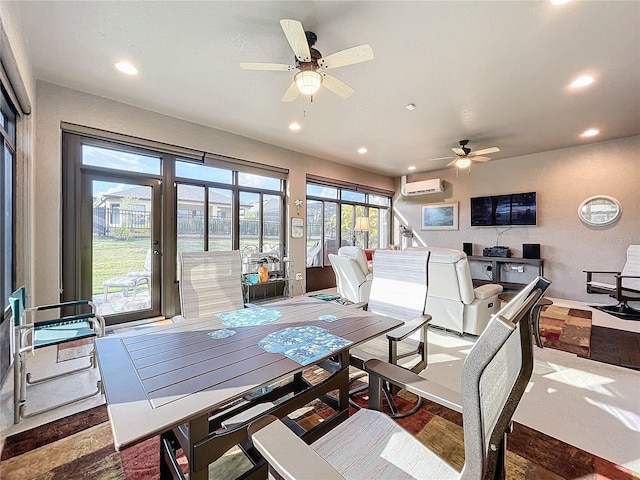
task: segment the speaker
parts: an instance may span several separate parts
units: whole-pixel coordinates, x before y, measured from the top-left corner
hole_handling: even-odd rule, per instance
[[[523,244],[522,247],[523,254],[523,258],[534,259],[540,259],[540,244]]]
[[[468,256],[472,256],[473,254],[473,243],[463,243],[463,249],[464,253]]]

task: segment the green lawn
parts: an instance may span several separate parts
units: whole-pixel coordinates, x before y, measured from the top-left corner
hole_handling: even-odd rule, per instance
[[[128,271],[142,271],[147,251],[151,246],[150,237],[137,237],[126,240],[119,240],[107,237],[93,237],[93,280],[92,293],[95,295],[103,293],[102,283],[107,279],[126,275]],[[189,237],[181,235],[178,239],[178,250],[183,251],[201,251],[203,247],[203,241],[201,237]],[[209,250],[224,250],[229,249],[231,244],[229,239],[217,239],[211,238],[209,244]],[[265,238],[265,243],[278,244],[278,239]],[[249,239],[242,239],[243,246],[250,243]]]

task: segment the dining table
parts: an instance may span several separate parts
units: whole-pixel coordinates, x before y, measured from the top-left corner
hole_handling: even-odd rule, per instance
[[[246,430],[249,423],[263,414],[270,414],[286,420],[289,414],[319,398],[334,410],[330,416],[308,430],[292,425],[306,442],[311,443],[346,419],[349,414],[349,350],[402,325],[403,321],[367,312],[362,309],[300,295],[292,299],[247,307],[202,318],[177,321],[171,324],[108,335],[96,340],[97,356],[116,450],[122,450],[159,435],[160,439],[159,463],[161,479],[180,478],[183,474],[177,458],[180,450],[186,459],[190,480],[208,479],[209,465],[238,444],[255,467],[242,478],[265,478],[266,466],[249,443]],[[314,374],[310,380],[306,374],[312,366]]]

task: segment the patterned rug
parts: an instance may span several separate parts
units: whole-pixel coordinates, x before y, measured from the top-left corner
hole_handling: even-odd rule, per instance
[[[120,452],[114,450],[106,408],[101,406],[9,437],[6,441],[0,464],[2,480],[64,480],[157,480],[159,476],[158,460],[159,450],[159,436]],[[640,480],[640,475],[522,425],[516,423],[514,431],[508,438],[507,476],[510,480],[559,479],[604,480]],[[416,414],[397,421],[432,450],[445,457],[452,466],[460,470],[464,460],[464,452],[461,415],[427,400]],[[210,478],[223,479],[233,478],[249,468],[249,463],[240,451],[234,448],[210,467]],[[293,414],[298,425],[307,429],[326,418],[332,410],[321,402],[317,401]],[[408,408],[413,395],[401,393],[395,400],[400,409]],[[359,405],[366,406],[367,398],[365,391],[355,399]]]
[[[543,346],[576,354],[582,357],[589,358],[590,354],[591,331],[592,327],[592,312],[584,310],[555,306],[555,305],[543,307],[540,318],[540,332]]]

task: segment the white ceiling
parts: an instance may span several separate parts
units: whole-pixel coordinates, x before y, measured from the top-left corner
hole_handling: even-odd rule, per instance
[[[39,79],[217,128],[309,154],[395,176],[407,173],[407,166],[415,165],[418,173],[442,168],[449,162],[428,160],[449,155],[460,139],[469,139],[473,151],[497,145],[502,151],[489,156],[496,160],[640,134],[640,2],[584,1],[555,6],[546,1],[479,2],[381,1],[356,2],[318,1],[40,2],[22,1],[20,8],[34,71]],[[355,94],[345,101],[323,88],[313,99],[283,104],[280,100],[292,79],[292,72],[240,70],[240,61],[293,63],[293,55],[278,21],[287,18],[296,19],[319,37],[315,47],[325,55],[368,42],[374,50],[375,60],[330,71],[333,75],[355,88]],[[584,72],[596,76],[596,83],[581,91],[570,91],[567,84]],[[113,68],[115,61],[130,59],[141,71],[137,77],[126,77]],[[602,132],[593,139],[580,138],[580,133],[593,126]],[[302,130],[292,133],[287,127],[292,120],[302,123]],[[369,149],[364,156],[355,151],[362,145]],[[412,112],[404,108],[409,102],[417,106]]]

